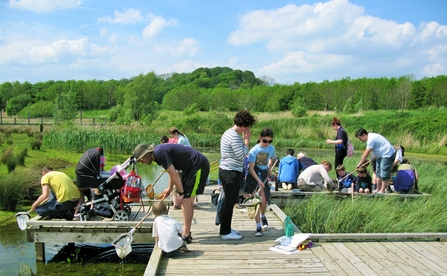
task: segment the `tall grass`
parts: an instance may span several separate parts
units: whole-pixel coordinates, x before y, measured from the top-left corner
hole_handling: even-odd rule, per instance
[[[39,180],[40,174],[33,169],[25,169],[20,172],[12,172],[0,178],[0,208],[5,210],[14,211],[16,210],[16,207],[20,200],[33,198],[40,188]]]
[[[349,198],[342,199],[334,195],[319,195],[293,202],[286,206],[285,211],[302,231],[308,233],[388,233],[411,232],[447,232],[447,226],[447,177],[446,164],[439,163],[415,161],[414,164],[419,174],[419,190],[432,195],[415,198],[402,198],[390,196],[372,198],[368,197],[355,197],[353,201]]]

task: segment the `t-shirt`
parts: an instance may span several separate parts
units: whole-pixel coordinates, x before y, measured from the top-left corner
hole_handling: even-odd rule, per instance
[[[202,154],[198,151],[190,147],[185,146],[180,144],[174,144],[167,143],[161,144],[155,146],[153,154],[155,158],[155,162],[160,165],[166,170],[170,165],[174,166],[176,170],[181,170],[186,173],[193,171],[198,169],[203,161],[208,159]]]
[[[41,181],[41,185],[49,185],[51,189],[54,193],[58,202],[63,202],[74,199],[80,198],[80,194],[79,190],[72,180],[65,173],[57,171],[51,171],[42,176]]]
[[[367,145],[366,147],[371,149],[374,156],[378,157],[376,158],[391,157],[395,152],[395,151],[394,147],[390,144],[388,140],[383,137],[382,135],[374,133],[370,133],[369,132],[367,141]]]
[[[258,144],[251,149],[249,154],[248,156],[248,160],[251,164],[253,161],[258,168],[258,169],[263,170],[267,170],[268,168],[269,160],[275,156],[275,150],[273,146],[271,145],[266,146],[268,147],[263,147]]]
[[[157,237],[159,238],[158,247],[167,253],[174,251],[181,247],[183,243],[182,238],[178,235],[184,233],[181,224],[174,219],[169,217],[168,215],[157,216],[155,219],[154,218],[152,235],[154,238]]]
[[[363,190],[368,189],[371,191],[372,189],[372,179],[370,175],[368,174],[364,177],[357,176],[357,180],[355,186],[355,191],[358,192],[361,187]]]

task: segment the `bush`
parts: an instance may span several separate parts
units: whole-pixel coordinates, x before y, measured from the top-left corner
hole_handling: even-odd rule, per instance
[[[19,154],[17,157],[17,164],[23,166],[25,166],[25,157],[28,156],[28,149],[26,148],[24,148]]]
[[[17,205],[19,201],[26,198],[35,199],[35,194],[40,193],[40,184],[39,180],[40,175],[38,171],[33,170],[29,169],[24,170],[19,172],[14,172],[10,173],[4,177],[0,178],[0,208],[5,209],[11,211],[15,211]]]
[[[9,173],[15,170],[16,167],[18,163],[17,158],[18,157],[13,156],[9,158],[6,161],[6,166],[8,170],[8,174]]]
[[[31,143],[31,149],[34,150],[39,150],[41,149],[42,141],[42,140],[37,139],[32,142]]]
[[[14,153],[13,148],[10,147],[4,150],[0,160],[2,164],[6,164],[9,159],[14,157]]]

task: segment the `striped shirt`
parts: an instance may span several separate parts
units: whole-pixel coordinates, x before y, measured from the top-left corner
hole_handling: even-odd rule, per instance
[[[233,128],[230,128],[222,135],[220,147],[221,155],[221,159],[220,168],[224,170],[233,170],[243,172],[243,165],[244,159],[248,154],[248,147],[245,146],[240,134],[236,132]]]

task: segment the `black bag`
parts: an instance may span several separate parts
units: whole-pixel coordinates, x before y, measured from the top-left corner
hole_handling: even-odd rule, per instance
[[[220,192],[218,189],[217,189],[213,190],[213,191],[211,195],[211,203],[216,206],[217,206],[218,202],[218,200]]]

